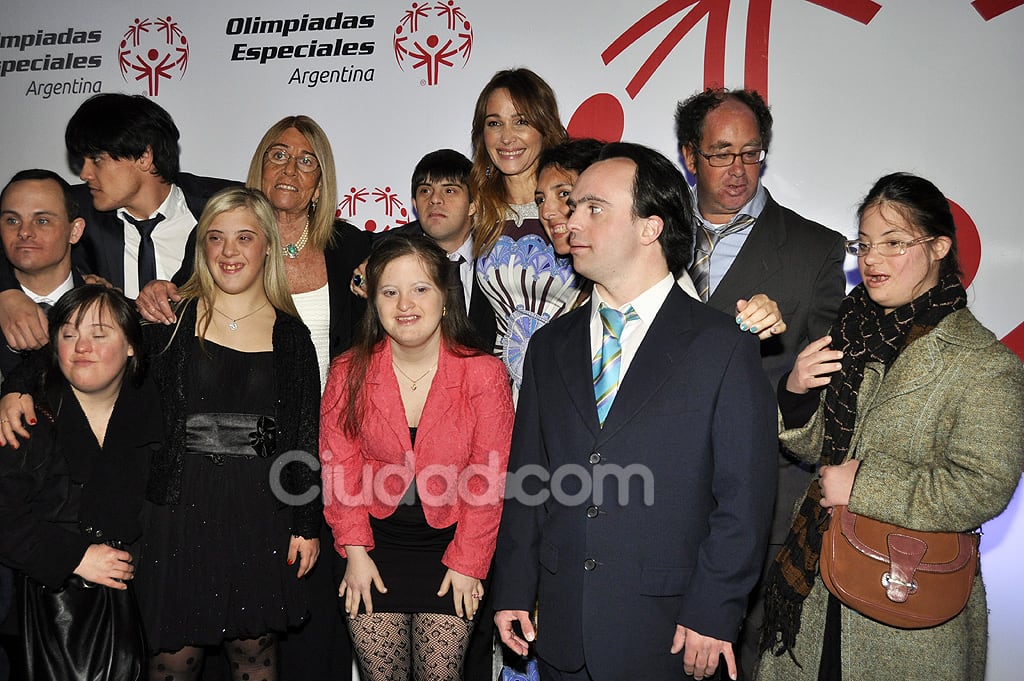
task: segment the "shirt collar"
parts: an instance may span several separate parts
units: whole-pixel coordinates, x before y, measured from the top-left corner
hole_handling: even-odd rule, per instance
[[[46,303],[52,305],[66,292],[74,288],[73,276],[70,271],[66,280],[55,289],[47,294],[41,295],[32,291],[24,286],[21,287],[24,293],[37,304],[42,303]]]
[[[653,321],[675,283],[675,278],[668,273],[665,277],[632,300],[617,309],[624,311],[627,306],[631,305],[643,323],[648,325]],[[591,309],[591,319],[592,323],[599,315],[600,305],[609,305],[601,297],[599,292],[595,286],[592,294],[593,302]]]
[[[166,219],[170,219],[179,215],[188,210],[183,191],[175,184],[170,184],[170,191],[158,208],[149,215],[147,219],[155,217],[158,214],[163,214]],[[124,208],[120,208],[117,212],[123,221],[124,216],[127,212]]]
[[[467,262],[471,262],[473,259],[473,236],[470,234],[459,248],[448,254],[450,260],[457,260],[457,256],[462,256]]]
[[[700,212],[699,209],[696,186],[690,188],[691,194],[695,208],[695,218],[707,228],[712,231],[719,231],[725,228],[735,220],[739,215],[749,215],[757,218],[763,210],[767,201],[767,192],[759,180],[755,193],[749,202],[747,202],[726,225],[716,225],[706,220]]]

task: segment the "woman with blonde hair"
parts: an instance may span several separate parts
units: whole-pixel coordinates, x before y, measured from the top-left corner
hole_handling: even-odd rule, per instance
[[[369,255],[370,235],[337,217],[337,178],[333,152],[327,134],[316,121],[306,115],[291,115],[278,120],[265,132],[252,153],[245,186],[261,190],[270,202],[280,241],[278,249],[284,256],[283,264],[287,287],[300,317],[310,330],[316,350],[322,388],[325,381],[330,359],[349,348],[354,329],[364,309],[364,303],[349,293],[350,273]],[[170,324],[176,320],[171,304],[179,300],[179,294],[171,282],[150,283],[141,293],[137,302],[140,312],[146,320]]]
[[[319,399],[316,358],[308,330],[297,317],[287,283],[273,207],[259,190],[233,187],[212,197],[198,223],[194,275],[182,286],[174,326],[150,325],[145,328],[154,379],[162,391],[167,444],[155,458],[148,491],[152,505],[139,569],[140,601],[151,651],[150,679],[159,681],[199,678],[205,647],[223,645],[235,680],[277,678],[277,633],[302,623],[309,607],[299,581],[317,562],[322,515],[319,496],[308,493],[320,479],[307,461],[286,463],[281,455],[314,455],[317,439]]]

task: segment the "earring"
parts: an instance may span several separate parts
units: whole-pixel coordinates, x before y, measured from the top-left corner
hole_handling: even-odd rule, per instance
[[[443,318],[446,314],[446,306],[443,306],[442,309],[442,316]]]
[[[486,169],[485,172],[485,176],[486,178],[490,178],[492,173],[492,166],[489,165]]]
[[[316,199],[315,199],[311,201],[310,208],[310,215],[314,215],[316,212],[317,206],[318,204]]]

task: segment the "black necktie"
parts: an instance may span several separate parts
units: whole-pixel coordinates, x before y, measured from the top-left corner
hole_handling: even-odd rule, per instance
[[[465,310],[466,300],[466,293],[461,276],[461,265],[467,261],[462,255],[458,255],[456,258],[451,260],[452,265],[450,271],[450,285],[459,291],[459,299],[463,305],[463,310]]]
[[[134,218],[125,211],[122,211],[123,218],[136,227],[140,235],[140,242],[138,254],[138,286],[140,290],[148,283],[157,278],[156,260],[155,249],[152,234],[156,226],[165,219],[164,215],[159,213],[153,218],[141,220]]]

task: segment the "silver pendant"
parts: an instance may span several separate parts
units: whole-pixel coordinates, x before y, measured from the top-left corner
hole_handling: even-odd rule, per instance
[[[238,325],[236,321],[232,320],[228,325],[228,329],[231,331],[235,331],[238,329]]]

